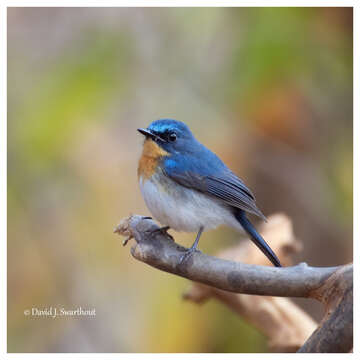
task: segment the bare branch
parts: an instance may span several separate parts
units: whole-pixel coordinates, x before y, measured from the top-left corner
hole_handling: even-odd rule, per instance
[[[217,299],[259,330],[268,340],[269,349],[274,352],[296,352],[317,327],[317,323],[290,299],[277,297],[249,295],[232,293],[194,282],[188,291],[184,294],[184,298],[200,304],[211,298]],[[282,264],[290,265],[292,261],[291,256],[302,249],[302,245],[295,237],[290,219],[281,213],[269,217],[267,222],[260,231],[279,258]],[[227,249],[218,254],[218,257],[236,261],[260,265],[269,264],[268,259],[262,255],[250,240],[240,242],[235,246]]]
[[[186,249],[176,243],[169,237],[160,232],[153,233],[158,227],[152,220],[135,215],[124,220],[116,231],[134,237],[137,244],[131,248],[132,255],[137,259],[161,270],[168,272],[227,291],[257,295],[296,297],[309,297],[340,267],[313,268],[304,263],[291,267],[281,268],[252,265],[217,258],[197,251],[181,264],[180,259]]]
[[[114,231],[127,237],[125,243],[131,238],[135,238],[136,244],[130,249],[133,257],[154,267],[221,290],[244,294],[289,297],[298,297],[313,298],[324,303],[327,308],[327,315],[320,326],[299,351],[312,352],[320,351],[325,352],[341,351],[348,352],[352,347],[352,315],[349,311],[352,306],[352,264],[334,267],[311,267],[304,263],[289,267],[279,268],[247,264],[218,258],[204,254],[198,251],[181,264],[180,261],[181,257],[186,249],[175,243],[170,236],[155,230],[160,229],[151,219],[137,215],[132,215],[121,222]],[[336,330],[332,336],[338,340],[334,343],[326,341],[330,329]],[[344,335],[347,339],[340,344],[338,343]]]
[[[326,314],[318,328],[298,351],[299,352],[350,352],[353,347],[353,270],[352,265],[346,265],[337,270],[322,287],[315,290],[312,296],[318,299],[325,304],[326,310]]]

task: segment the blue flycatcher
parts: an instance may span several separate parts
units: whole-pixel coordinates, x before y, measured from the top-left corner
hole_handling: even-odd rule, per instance
[[[196,139],[186,124],[172,119],[162,119],[153,122],[145,129],[138,129],[145,137],[142,155],[139,161],[138,174],[141,192],[148,208],[154,217],[163,225],[165,230],[171,228],[176,231],[197,232],[196,240],[180,260],[181,263],[196,250],[201,235],[204,230],[214,229],[220,225],[224,224],[241,231],[245,230],[252,240],[275,266],[281,267],[278,258],[247,218],[246,213],[254,214],[266,221],[265,217],[255,204],[255,198],[253,194],[245,185],[219,158]]]

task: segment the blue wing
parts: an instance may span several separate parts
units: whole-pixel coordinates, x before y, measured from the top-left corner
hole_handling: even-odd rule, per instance
[[[261,211],[257,208],[254,195],[238,177],[228,169],[224,163],[214,154],[209,150],[205,148],[206,152],[206,156],[196,156],[192,154],[180,155],[176,155],[164,159],[163,168],[165,172],[171,179],[185,187],[191,188],[221,200],[226,204],[236,208],[241,209],[254,214],[266,220]]]

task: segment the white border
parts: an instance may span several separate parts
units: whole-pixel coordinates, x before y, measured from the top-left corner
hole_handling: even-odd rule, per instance
[[[7,7],[109,7],[113,6],[134,7],[244,7],[279,6],[294,7],[335,6],[344,7],[349,6],[354,7],[354,132],[353,136],[354,142],[354,159],[360,159],[360,147],[356,140],[359,136],[359,115],[358,106],[360,94],[359,89],[360,81],[358,67],[360,63],[358,48],[355,39],[359,42],[360,25],[358,19],[359,6],[353,1],[328,1],[325,5],[323,1],[268,1],[204,0],[191,1],[167,0],[146,1],[142,0],[124,1],[125,0],[113,1],[106,0],[100,1],[90,1],[86,0],[80,1],[59,0],[15,1],[1,1],[0,6],[1,26],[0,30],[1,44],[0,52],[1,64],[1,90],[2,114],[0,122],[0,203],[1,265],[2,269],[1,294],[0,300],[2,325],[1,329],[0,348],[2,358],[21,359],[25,358],[34,359],[53,357],[57,359],[85,359],[94,358],[98,359],[133,358],[144,357],[148,359],[168,358],[169,354],[127,354],[121,353],[111,354],[91,353],[61,354],[7,354],[7,312],[6,308],[7,290],[7,252],[6,239],[7,221],[6,217],[7,211],[7,197],[6,193],[7,177],[7,125],[6,121],[7,101],[6,95],[7,90],[6,63],[7,52],[6,45],[7,26],[6,15]],[[354,337],[355,341],[354,348],[354,354],[336,354],[336,359],[352,357],[359,355],[359,347],[355,340],[358,340],[357,321],[359,317],[359,307],[355,305],[360,302],[357,289],[359,285],[358,267],[356,261],[359,257],[359,226],[355,219],[359,219],[360,214],[359,207],[359,192],[356,186],[360,180],[358,162],[354,162],[354,239],[358,239],[354,243],[355,274],[354,305]],[[297,354],[199,354],[194,355],[186,354],[170,354],[175,358],[189,358],[189,356],[203,359],[211,357],[221,359],[225,356],[229,358],[254,359],[262,356],[275,359],[281,357],[298,356],[302,357],[307,355]],[[331,356],[330,354],[313,354],[312,356],[320,357]]]

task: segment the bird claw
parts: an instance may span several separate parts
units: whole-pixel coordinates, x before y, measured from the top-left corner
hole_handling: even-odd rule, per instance
[[[192,254],[196,252],[201,252],[198,249],[194,248],[190,248],[186,250],[184,254],[180,257],[179,264],[179,265],[183,264],[186,260],[190,258]]]
[[[168,226],[164,226],[166,227],[162,227],[152,230],[149,231],[152,238],[158,234],[160,234],[169,238],[173,241],[174,241],[174,239],[167,231],[171,228]]]

